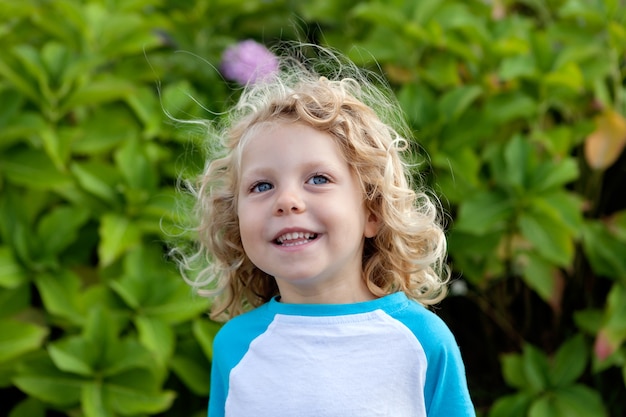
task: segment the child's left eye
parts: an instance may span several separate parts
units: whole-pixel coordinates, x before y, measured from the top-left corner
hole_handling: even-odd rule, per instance
[[[310,184],[318,185],[323,184],[325,184],[330,182],[329,178],[323,175],[319,175],[319,174],[311,177],[307,182]]]

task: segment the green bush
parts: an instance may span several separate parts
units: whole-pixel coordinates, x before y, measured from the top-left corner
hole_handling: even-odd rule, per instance
[[[626,11],[619,0],[478,1],[444,0],[341,1],[127,0],[28,0],[0,3],[0,273],[0,396],[10,417],[87,416],[206,415],[212,340],[218,325],[207,320],[207,301],[193,295],[167,257],[167,243],[187,219],[176,190],[178,175],[192,176],[203,166],[205,156],[202,130],[172,120],[218,117],[237,92],[216,70],[224,47],[250,37],[270,45],[281,39],[302,39],[335,47],[363,66],[382,71],[396,91],[421,148],[427,151],[414,159],[450,212],[449,248],[456,279],[453,294],[438,309],[456,333],[467,364],[470,386],[479,414],[492,416],[584,416],[623,415],[626,373],[626,206],[622,189],[626,174]]]

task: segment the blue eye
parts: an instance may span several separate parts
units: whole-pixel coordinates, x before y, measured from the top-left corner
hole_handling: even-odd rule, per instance
[[[330,182],[329,178],[323,175],[315,175],[309,179],[307,183],[317,185],[326,184]]]
[[[264,182],[260,182],[255,184],[254,184],[252,188],[251,189],[252,192],[259,193],[268,191],[272,189],[273,187],[270,183]]]

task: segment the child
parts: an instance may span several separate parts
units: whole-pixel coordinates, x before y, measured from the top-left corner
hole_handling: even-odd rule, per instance
[[[225,316],[230,319],[215,336],[213,352],[209,416],[360,416],[474,416],[458,345],[446,325],[424,306],[439,302],[445,295],[448,273],[444,263],[446,244],[436,203],[424,192],[415,193],[410,186],[409,170],[399,154],[410,145],[403,135],[401,113],[397,104],[352,64],[343,62],[336,55],[324,50],[325,58],[314,64],[305,60],[284,59],[277,74],[259,83],[246,86],[223,134],[225,155],[208,163],[195,192],[199,217],[199,251],[182,262],[187,269],[195,260],[209,258],[209,263],[192,283],[204,294],[214,296],[213,317]],[[337,69],[332,75],[320,76],[314,68]]]

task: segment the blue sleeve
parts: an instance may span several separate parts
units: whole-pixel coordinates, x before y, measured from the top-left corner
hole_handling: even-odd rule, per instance
[[[225,404],[229,370],[223,369],[226,362],[223,357],[223,353],[225,350],[222,341],[222,330],[220,330],[214,339],[213,348],[213,356],[211,366],[211,371],[210,388],[208,414],[209,417],[223,417],[225,413]]]
[[[464,366],[459,348],[453,335],[445,323],[435,314],[421,306],[417,304],[398,318],[410,328],[424,349],[428,363],[424,392],[426,409],[428,417],[475,417],[476,413],[470,397]]]
[[[429,417],[475,417],[475,410],[471,401],[467,384],[464,366],[459,349],[451,333],[448,331],[440,334],[439,345],[427,353],[428,363],[428,368],[426,377],[425,396],[427,413]]]

